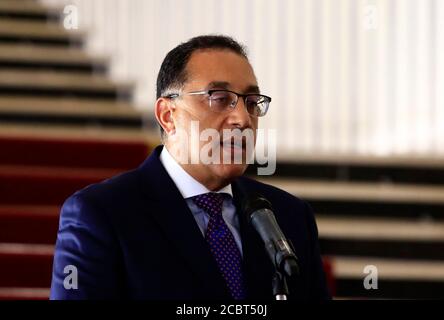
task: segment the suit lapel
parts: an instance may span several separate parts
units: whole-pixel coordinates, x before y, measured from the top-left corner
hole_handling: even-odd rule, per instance
[[[229,291],[205,240],[188,206],[179,191],[159,160],[159,157],[162,147],[157,147],[146,161],[139,167],[140,175],[140,184],[147,210],[154,218],[163,230],[169,241],[177,248],[177,252],[181,254],[199,281],[203,291],[203,298],[210,298],[223,299],[230,298]]]

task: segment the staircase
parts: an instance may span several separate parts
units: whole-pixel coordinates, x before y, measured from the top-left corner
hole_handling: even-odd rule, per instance
[[[57,14],[44,7],[35,0],[0,0],[0,122],[4,123],[80,125],[94,125],[123,128],[142,128],[152,117],[145,116],[134,108],[131,102],[132,96],[132,83],[115,83],[107,77],[108,67],[107,59],[100,57],[90,57],[83,49],[84,35],[80,32],[64,30],[57,19]]]
[[[152,133],[152,119],[136,110],[132,102],[132,85],[127,83],[115,83],[107,77],[108,61],[102,57],[90,57],[83,49],[84,33],[64,31],[59,22],[59,11],[44,7],[38,1],[22,0],[0,0],[0,300],[27,299],[48,299],[52,268],[53,251],[57,232],[60,208],[64,200],[75,191],[95,182],[101,181],[118,173],[138,166],[150,152],[151,146],[157,142],[157,132]]]
[[[410,157],[390,158],[347,156],[301,156],[278,162],[275,176],[260,178],[265,182],[275,185],[308,201],[315,211],[320,237],[321,252],[330,262],[334,271],[336,298],[381,299],[393,298],[400,299],[442,299],[444,290],[444,161],[440,159],[431,159]],[[378,289],[364,289],[364,278],[369,274],[364,272],[364,268],[370,265],[376,266],[378,273]],[[250,168],[250,174],[255,169]]]

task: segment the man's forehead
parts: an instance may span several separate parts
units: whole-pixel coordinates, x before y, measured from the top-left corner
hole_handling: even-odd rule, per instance
[[[207,84],[205,88],[208,89],[227,89],[231,90],[235,89],[234,86],[227,81],[212,81]],[[254,84],[246,84],[242,90],[243,92],[247,92],[251,93],[251,92],[255,93],[259,93],[260,91],[258,85]]]
[[[229,81],[217,80],[208,82],[202,81],[198,79],[190,80],[184,85],[187,87],[193,87],[197,90],[208,90],[221,89],[234,91],[240,93],[260,93],[260,89],[258,85],[254,83],[250,84],[240,85],[231,84]]]
[[[227,50],[209,49],[211,50],[198,50],[193,53],[186,67],[188,82],[199,82],[199,86],[203,88],[210,89],[216,88],[257,92],[259,91],[255,74],[248,60],[244,57],[234,52]]]

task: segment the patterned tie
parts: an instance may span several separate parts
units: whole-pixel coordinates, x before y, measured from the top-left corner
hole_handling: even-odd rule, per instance
[[[209,245],[210,249],[225,280],[233,298],[239,300],[245,298],[245,292],[244,281],[242,271],[242,257],[231,232],[223,219],[222,214],[223,194],[219,193],[207,193],[192,198],[196,205],[206,212],[210,217],[205,235],[205,238]]]

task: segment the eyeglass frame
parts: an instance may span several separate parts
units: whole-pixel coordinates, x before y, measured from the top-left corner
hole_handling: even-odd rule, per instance
[[[251,115],[257,117],[262,117],[266,115],[268,111],[269,105],[271,103],[272,99],[271,97],[258,93],[241,94],[230,90],[224,89],[211,89],[207,90],[195,91],[183,93],[174,93],[164,96],[164,98],[174,99],[186,94],[187,95],[201,95],[208,94],[210,98],[213,92],[223,91],[221,92],[229,92],[234,94],[238,97],[237,98],[236,102],[231,108],[230,112],[235,109],[239,100],[239,96],[243,98],[245,105],[245,99],[249,96],[260,96],[265,98],[268,99],[268,104],[264,114],[260,116],[256,116],[249,113]],[[213,111],[216,112],[218,111]]]

